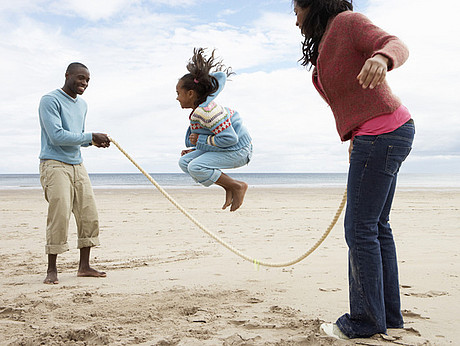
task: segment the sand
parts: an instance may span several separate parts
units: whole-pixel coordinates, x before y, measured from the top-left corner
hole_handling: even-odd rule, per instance
[[[286,268],[258,267],[229,251],[195,226],[153,187],[144,189],[95,189],[101,228],[101,246],[91,250],[91,260],[94,267],[107,272],[107,278],[80,278],[76,276],[79,252],[76,248],[75,223],[71,223],[69,238],[71,250],[58,257],[59,285],[44,285],[47,259],[43,249],[47,206],[40,189],[1,190],[0,253],[0,345],[292,345],[454,345],[460,342],[457,310],[460,299],[459,223],[460,190],[420,190],[398,189],[391,218],[398,248],[403,313],[407,329],[389,331],[389,336],[377,335],[372,338],[341,342],[321,335],[318,327],[322,321],[331,322],[348,310],[347,251],[343,235],[343,214],[330,235],[318,250],[301,262]],[[198,220],[237,249],[259,260],[278,263],[297,258],[312,246],[328,226],[340,202],[343,189],[279,188],[250,187],[244,205],[235,213],[220,210],[225,196],[220,188],[172,189],[167,191]]]

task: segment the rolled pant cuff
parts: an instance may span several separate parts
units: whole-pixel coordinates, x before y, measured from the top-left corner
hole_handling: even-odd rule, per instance
[[[69,251],[69,246],[66,242],[66,244],[56,245],[46,245],[45,248],[45,253],[54,255],[61,254],[67,251]]]
[[[199,183],[202,185],[206,187],[208,187],[214,184],[220,177],[222,173],[222,171],[216,169],[208,180]]]
[[[97,237],[94,237],[90,238],[78,239],[78,241],[77,248],[79,249],[87,247],[99,246],[100,245],[99,238]]]
[[[344,315],[337,319],[336,324],[340,331],[349,338],[355,338],[356,336],[351,328],[350,329],[346,323],[346,322],[349,318],[349,316],[348,314],[344,314]]]

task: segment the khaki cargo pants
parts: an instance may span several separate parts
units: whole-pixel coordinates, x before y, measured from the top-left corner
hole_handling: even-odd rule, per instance
[[[72,165],[53,160],[41,160],[40,165],[40,179],[48,206],[45,254],[60,254],[70,249],[67,241],[68,237],[69,222],[72,213],[74,214],[77,228],[77,235],[78,239],[77,248],[90,247],[99,245],[99,224],[94,195],[90,180],[86,170],[83,164]]]

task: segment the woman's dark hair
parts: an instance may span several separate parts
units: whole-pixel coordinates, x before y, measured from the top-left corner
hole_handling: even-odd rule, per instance
[[[198,96],[194,106],[197,106],[206,101],[207,97],[217,91],[219,87],[218,80],[213,76],[209,74],[212,72],[223,71],[227,76],[227,77],[233,74],[230,67],[227,68],[223,65],[222,60],[215,60],[218,59],[214,56],[215,50],[213,50],[210,57],[206,58],[205,54],[205,49],[201,48],[194,48],[193,56],[189,61],[187,65],[187,69],[189,72],[179,79],[182,81],[182,87],[187,90],[194,90]]]
[[[319,52],[318,51],[319,45],[324,33],[329,19],[344,11],[353,10],[352,0],[293,0],[293,4],[301,8],[309,8],[309,11],[306,16],[303,23],[300,23],[302,33],[305,38],[302,44],[302,48],[303,56],[300,60],[302,65],[311,68],[311,66],[316,64]]]

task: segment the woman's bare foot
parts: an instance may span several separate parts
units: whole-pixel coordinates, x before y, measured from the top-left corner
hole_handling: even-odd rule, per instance
[[[239,187],[235,188],[233,191],[233,201],[231,206],[230,211],[235,211],[242,205],[245,195],[246,192],[248,188],[248,184],[244,182],[238,181],[237,182],[239,183]]]
[[[46,278],[44,279],[43,283],[48,284],[57,284],[59,283],[57,275],[57,271],[48,271],[47,274]]]
[[[78,270],[77,275],[79,277],[105,277],[107,276],[105,272],[101,272],[96,270],[92,268],[89,268],[84,270],[80,269]]]

